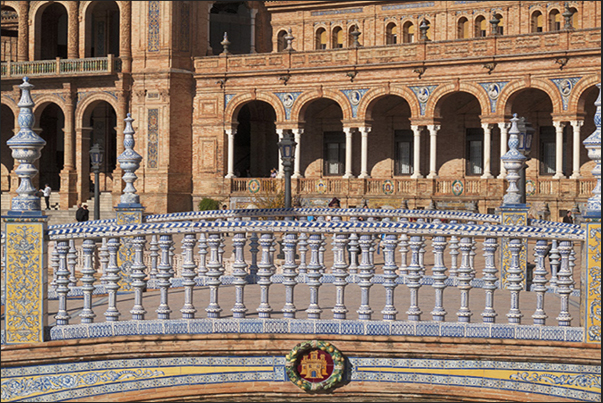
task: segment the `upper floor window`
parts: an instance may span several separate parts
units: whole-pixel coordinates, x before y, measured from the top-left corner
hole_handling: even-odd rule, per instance
[[[543,32],[544,19],[542,14],[540,11],[536,11],[532,14],[531,21],[531,32],[534,33],[539,32]]]
[[[500,20],[497,26],[497,34],[500,35],[504,35],[504,25],[503,16],[500,14],[495,14],[496,19]]]
[[[315,49],[319,50],[328,48],[327,47],[327,33],[325,29],[323,28],[319,28],[316,32],[316,38]]]
[[[343,175],[345,166],[345,134],[342,132],[324,132],[324,149],[323,153],[324,169],[324,175]]]
[[[466,175],[479,175],[483,174],[483,135],[484,137],[483,129],[467,128],[466,131]]]
[[[478,16],[475,20],[475,31],[474,36],[477,37],[485,37],[487,32],[487,22],[484,16]]]
[[[394,172],[395,175],[411,175],[413,172],[413,151],[414,147],[413,134],[412,130],[395,130],[395,139]]]
[[[463,17],[458,21],[457,30],[457,38],[460,39],[464,39],[469,37],[469,23],[467,19],[468,18]]]
[[[414,42],[415,32],[415,28],[413,23],[411,22],[406,22],[403,26],[403,42],[406,43],[410,43]]]
[[[283,30],[279,32],[277,36],[277,51],[280,52],[285,50],[287,46],[286,40],[285,38],[287,34],[288,33],[284,30]]]
[[[561,30],[562,25],[561,21],[562,17],[558,10],[552,10],[549,14],[549,31],[557,31]]]
[[[571,9],[570,7],[570,11],[573,13],[571,19],[571,23],[573,28],[578,29],[578,13],[577,9],[572,7]]]
[[[344,36],[344,35],[343,31],[341,27],[336,27],[333,29],[332,36],[332,48],[343,48]]]
[[[398,28],[396,24],[392,22],[392,23],[388,24],[386,28],[386,44],[397,44],[398,42]]]

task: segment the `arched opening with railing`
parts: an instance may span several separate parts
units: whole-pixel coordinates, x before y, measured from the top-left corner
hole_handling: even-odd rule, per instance
[[[40,39],[35,42],[36,50],[36,60],[46,60],[55,59],[56,57],[67,58],[68,54],[68,14],[64,5],[58,2],[49,3],[38,10],[37,17],[40,21],[36,25],[36,38]]]
[[[9,61],[14,62],[18,60],[18,38],[19,34],[18,29],[18,14],[12,7],[3,5],[1,7],[2,22],[1,31],[1,55],[0,59],[3,63]]]
[[[118,6],[115,1],[96,1],[89,6],[85,17],[86,24],[85,35],[85,53],[86,57],[105,57],[109,54],[113,54],[116,57],[120,55],[120,11]]]

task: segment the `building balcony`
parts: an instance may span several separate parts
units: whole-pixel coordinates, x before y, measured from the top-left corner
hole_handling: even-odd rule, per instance
[[[113,74],[121,71],[121,59],[117,58],[112,55],[105,57],[100,57],[76,59],[65,59],[57,58],[54,60],[42,60],[22,62],[12,62],[10,61],[1,63],[1,79],[19,79],[24,76],[33,77],[64,77],[71,76],[92,75]]]

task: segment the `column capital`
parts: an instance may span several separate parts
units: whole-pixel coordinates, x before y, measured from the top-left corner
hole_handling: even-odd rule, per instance
[[[304,128],[298,127],[300,128],[295,128],[291,129],[294,136],[299,136],[303,134],[304,132]]]
[[[362,127],[358,127],[358,130],[361,134],[366,135],[372,131],[372,127],[370,126],[364,126]]]
[[[578,128],[584,125],[584,120],[573,120],[569,122],[572,127],[576,127]]]
[[[238,131],[234,128],[226,128],[228,129],[224,129],[225,134],[229,136],[234,136],[237,132]]]
[[[353,127],[343,127],[343,130],[346,135],[352,135],[353,132],[357,130],[357,128]]]
[[[430,133],[430,135],[437,135],[437,132],[440,131],[441,127],[441,125],[437,124],[433,124],[431,125],[427,125],[427,128]]]
[[[553,121],[553,126],[557,129],[559,129],[564,128],[567,124],[567,122],[565,121]]]

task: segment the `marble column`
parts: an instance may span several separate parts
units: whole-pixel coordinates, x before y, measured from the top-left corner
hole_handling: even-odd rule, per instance
[[[506,154],[507,151],[508,133],[510,125],[504,122],[502,122],[497,124],[500,130],[501,135],[500,142],[501,140],[500,149],[500,155],[502,156]],[[502,163],[501,162],[500,173],[497,178],[502,179],[506,178],[507,172]]]
[[[70,96],[66,96],[65,109],[65,119],[63,131],[64,135],[64,161],[63,168],[60,174],[61,182],[60,205],[63,209],[71,207],[76,203],[76,181],[71,178],[75,179],[75,159],[74,152],[75,148],[74,127],[74,110],[73,101]]]
[[[368,135],[371,130],[371,127],[360,127],[359,129],[361,136],[361,172],[358,178],[370,178],[368,171]]]
[[[131,2],[122,2],[122,6],[120,16],[120,52],[119,56],[122,61],[122,72],[131,72],[131,64],[132,60],[131,49]]]
[[[554,121],[553,124],[555,128],[556,132],[556,172],[552,179],[561,179],[565,178],[563,171],[563,131],[566,123],[559,121]]]
[[[490,124],[485,123],[481,125],[484,132],[484,171],[481,177],[483,179],[488,179],[493,178],[491,171],[491,130]]]
[[[277,178],[281,179],[284,178],[284,169],[283,165],[281,152],[280,147],[277,146],[278,150],[278,167]],[[284,129],[276,129],[276,131],[278,136],[278,140],[279,142],[283,139]]]
[[[413,153],[414,165],[413,173],[410,177],[414,179],[422,178],[420,171],[420,165],[421,127],[416,125],[410,125],[414,135]]]
[[[234,138],[237,130],[231,129],[226,129],[225,132],[227,136],[228,140],[227,163],[227,174],[224,178],[235,178],[234,171]]]
[[[28,50],[29,44],[29,26],[28,22],[29,16],[29,1],[19,1],[18,14],[18,41],[17,58],[16,60],[20,62],[29,60],[29,54]]]
[[[75,129],[75,147],[76,151],[75,156],[75,164],[77,175],[77,185],[76,189],[77,195],[77,200],[85,201],[90,198],[90,164],[89,151],[91,147],[90,140],[93,129],[92,127],[79,127]]]
[[[580,137],[580,129],[584,122],[580,120],[575,120],[570,122],[573,132],[573,171],[570,177],[572,179],[577,179],[581,178],[580,171],[580,150],[581,146]]]
[[[354,129],[350,127],[345,127],[343,128],[346,138],[346,146],[345,169],[345,173],[343,177],[347,179],[353,178],[352,169],[352,145],[353,133]]]
[[[430,171],[427,178],[433,179],[438,177],[437,170],[437,164],[436,166],[437,160],[437,132],[442,128],[438,125],[428,125],[427,127],[430,134]]]
[[[75,1],[69,1],[68,4],[68,50],[67,57],[70,59],[79,59],[79,2]]]
[[[250,33],[250,53],[256,53],[255,39],[256,27],[256,16],[258,12],[258,10],[254,8],[253,7],[250,11],[251,22]]]
[[[304,129],[299,128],[292,130],[294,135],[294,140],[296,143],[294,161],[294,170],[292,178],[302,178],[301,171],[301,137],[303,133]]]

